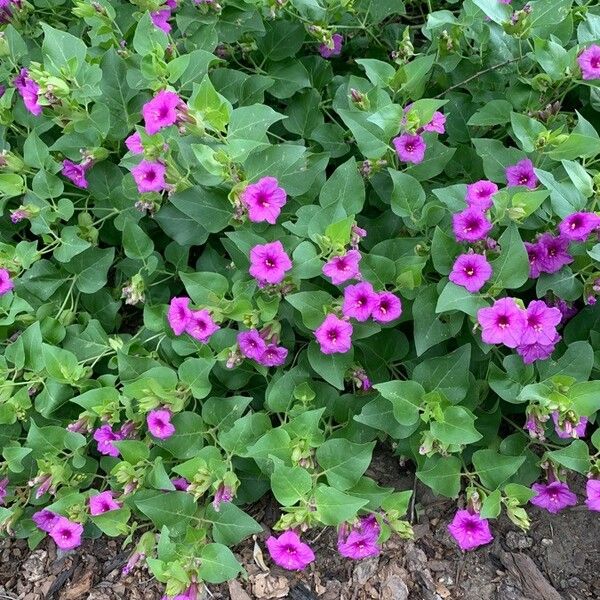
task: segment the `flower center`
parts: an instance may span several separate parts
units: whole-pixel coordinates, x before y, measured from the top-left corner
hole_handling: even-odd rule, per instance
[[[415,148],[415,145],[412,143],[407,143],[405,147],[406,151],[410,153],[414,152]]]
[[[60,538],[65,541],[68,541],[71,537],[72,536],[71,531],[67,529],[63,529],[60,533]]]
[[[504,329],[509,326],[510,322],[509,318],[505,315],[500,315],[497,320],[497,324],[500,328]]]
[[[470,266],[468,267],[466,267],[464,271],[467,276],[471,277],[475,274],[475,270],[474,267]]]
[[[518,180],[520,185],[525,185],[528,183],[529,179],[528,175],[526,174],[522,174],[519,176],[519,180]]]
[[[275,266],[275,262],[272,258],[269,258],[265,259],[265,266],[269,268],[274,268]]]
[[[595,69],[596,69],[600,68],[600,55],[592,57],[592,58],[590,62],[591,66]]]
[[[146,180],[151,182],[156,178],[156,174],[154,170],[150,170],[145,173],[145,178]]]
[[[337,330],[333,329],[328,332],[327,336],[330,342],[336,342],[338,338],[338,334]]]

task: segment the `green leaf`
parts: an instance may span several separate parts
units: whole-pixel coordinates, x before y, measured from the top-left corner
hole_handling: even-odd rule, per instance
[[[103,288],[107,282],[107,275],[113,261],[115,251],[114,247],[102,249],[92,247],[77,255],[64,265],[65,270],[75,276],[75,285],[80,292],[90,294],[97,292]]]
[[[134,496],[134,502],[138,509],[152,521],[157,528],[167,527],[173,532],[183,532],[196,512],[197,506],[193,496],[184,492],[176,491],[169,492],[155,491],[147,491],[138,499],[139,493]]]
[[[478,476],[482,484],[490,490],[495,490],[501,488],[518,470],[525,460],[525,456],[508,456],[502,455],[490,449],[483,449],[475,452],[472,457],[472,461]]]
[[[168,42],[168,36],[159,28],[154,26],[151,20],[150,15],[146,12],[138,21],[133,39],[133,47],[137,54],[144,56],[153,52],[156,46],[164,50],[167,46]]]
[[[152,240],[139,225],[131,221],[127,221],[123,229],[123,246],[125,253],[129,258],[136,259],[144,259],[151,255],[154,249],[154,244]]]
[[[131,510],[125,506],[119,509],[113,510],[94,516],[90,517],[92,522],[106,535],[110,537],[116,537],[126,535],[128,534],[129,530],[127,523],[131,515]]]
[[[154,441],[155,445],[159,446],[166,450],[173,456],[178,459],[189,459],[195,456],[199,450],[203,447],[204,443],[203,439],[204,425],[202,418],[195,413],[189,411],[185,411],[174,415],[172,422],[175,427],[175,433],[167,439]]]
[[[133,465],[148,459],[150,455],[150,452],[147,444],[138,440],[123,440],[114,442],[115,446],[119,449],[121,457],[126,461]]]
[[[212,524],[212,538],[219,543],[233,546],[240,542],[247,537],[251,535],[262,531],[261,526],[249,515],[232,503],[222,503],[219,508],[219,512],[215,511],[212,505],[208,506],[206,512],[205,519]]]
[[[348,214],[357,214],[362,210],[365,199],[365,188],[363,179],[359,174],[355,159],[352,158],[339,166],[327,180],[321,189],[319,199],[321,206],[325,208],[332,205],[341,205]]]
[[[235,578],[242,570],[241,566],[227,546],[217,543],[211,543],[202,547],[200,554],[200,565],[198,569],[198,575],[201,580],[214,584],[218,584]]]
[[[312,479],[308,471],[298,466],[289,467],[281,463],[276,463],[271,479],[271,486],[273,494],[278,502],[283,506],[292,506],[297,503],[300,499],[306,498],[312,488]]]
[[[527,280],[529,276],[529,262],[528,255],[516,225],[511,224],[499,238],[499,243],[501,250],[500,256],[491,262],[493,270],[492,284],[500,288],[511,289],[517,288],[523,285]]]
[[[354,350],[352,349],[345,353],[323,354],[315,341],[311,341],[309,345],[307,354],[309,363],[316,373],[329,383],[341,391],[344,387],[344,379],[346,372],[352,364],[354,359]]]
[[[85,43],[80,39],[64,31],[58,30],[44,23],[41,24],[44,34],[44,40],[42,46],[42,51],[44,58],[44,64],[47,70],[54,75],[60,76],[63,68],[74,75],[84,63],[87,50]]]
[[[416,475],[418,479],[437,493],[450,498],[457,498],[460,491],[461,470],[462,466],[460,459],[454,456],[444,457],[434,456],[426,459],[422,466],[417,470]]]
[[[452,406],[445,409],[443,413],[443,421],[436,421],[431,423],[431,432],[433,436],[444,444],[460,444],[465,445],[474,443],[483,437],[475,428],[474,423],[474,416],[466,409],[460,406]]]
[[[480,517],[487,519],[495,519],[500,515],[501,511],[501,494],[500,490],[496,489],[490,494],[486,496],[482,504],[482,507],[480,511]]]
[[[511,118],[512,104],[506,100],[496,99],[488,102],[480,109],[472,115],[467,124],[471,126],[486,126],[503,125],[509,122]]]
[[[335,526],[345,521],[350,521],[355,518],[359,510],[368,503],[368,500],[351,496],[343,492],[331,487],[323,485],[319,485],[315,492],[316,514],[317,519],[325,525]]]
[[[207,73],[199,84],[194,86],[194,90],[190,99],[189,104],[190,108],[200,113],[203,121],[216,131],[224,131],[228,123],[232,109],[231,105],[228,100],[216,91]]]
[[[324,320],[326,315],[326,307],[330,306],[333,300],[329,293],[322,291],[316,291],[312,292],[300,292],[286,296],[286,301],[290,303],[293,307],[301,313],[303,325],[312,330],[316,329]]]
[[[436,313],[452,311],[460,311],[470,315],[476,318],[478,310],[489,306],[488,302],[479,294],[470,292],[463,287],[455,284],[449,281],[444,288],[438,299],[436,307]]]
[[[212,388],[209,378],[210,373],[216,362],[215,358],[188,358],[179,366],[178,373],[181,381],[187,385],[191,391],[194,398],[199,399],[205,398],[210,392]]]
[[[420,183],[413,176],[392,169],[388,169],[393,185],[391,197],[391,207],[393,212],[399,216],[405,218],[410,218],[415,222],[418,218],[422,207],[425,201],[425,193]]]
[[[346,490],[355,485],[371,463],[372,453],[375,443],[361,444],[356,444],[345,439],[329,439],[317,449],[316,456],[318,462],[327,478],[328,484],[340,490]]]
[[[374,388],[380,393],[382,397],[388,400],[392,403],[394,417],[401,425],[408,426],[414,425],[419,419],[419,410],[425,394],[425,391],[421,385],[414,381],[403,381],[399,380],[374,385]]]
[[[569,445],[561,449],[547,452],[548,457],[555,462],[567,468],[582,474],[586,474],[590,469],[591,466],[588,446],[583,440],[573,440]]]

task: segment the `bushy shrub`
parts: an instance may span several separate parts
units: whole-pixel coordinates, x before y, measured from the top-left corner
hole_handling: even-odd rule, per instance
[[[529,502],[555,512],[578,501],[564,480],[570,470],[587,476],[587,506],[600,509],[600,436],[594,422],[599,405],[600,314],[595,305],[600,283],[597,204],[600,197],[600,8],[583,0],[427,0],[96,0],[4,0],[1,37],[0,274],[0,489],[2,529],[36,546],[47,533],[64,551],[78,547],[83,537],[122,536],[134,547],[126,572],[142,559],[171,596],[193,598],[198,582],[222,582],[242,570],[230,548],[262,527],[242,509],[271,492],[282,511],[266,546],[276,564],[300,570],[315,558],[300,534],[311,528],[338,527],[340,554],[354,559],[377,554],[389,535],[411,536],[406,514],[411,493],[386,488],[366,475],[377,442],[389,444],[436,493],[460,500],[450,531],[465,551],[492,540],[493,521],[503,511],[519,526],[527,529]]]

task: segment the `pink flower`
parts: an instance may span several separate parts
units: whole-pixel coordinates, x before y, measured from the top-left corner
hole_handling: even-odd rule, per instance
[[[175,433],[175,428],[171,422],[171,412],[166,409],[157,409],[149,412],[146,419],[149,431],[155,437],[159,439],[167,439]]]
[[[86,162],[78,164],[66,159],[63,161],[62,174],[73,182],[77,186],[83,189],[87,189],[88,185],[86,178],[86,172],[90,167],[92,163],[90,162]]]
[[[97,449],[99,453],[115,457],[119,457],[119,451],[116,446],[112,443],[116,441],[120,441],[124,438],[118,433],[113,432],[112,427],[108,424],[103,425],[95,431],[93,437],[97,444]]]
[[[11,291],[14,287],[14,284],[10,277],[8,270],[2,268],[0,271],[0,296],[4,295]]]
[[[330,259],[323,267],[322,272],[331,279],[332,283],[336,285],[360,276],[359,265],[362,256],[358,250],[350,250],[345,254],[340,256],[336,256]]]
[[[292,268],[292,263],[279,240],[271,243],[254,246],[250,252],[250,267],[249,272],[260,284],[278,284],[284,279],[285,273]]]
[[[174,297],[171,300],[167,314],[167,320],[174,334],[178,336],[182,334],[189,327],[192,316],[192,312],[189,308],[190,299],[187,297]]]
[[[493,227],[491,223],[480,209],[468,207],[461,212],[454,214],[452,220],[452,227],[457,241],[476,242],[484,239]]]
[[[188,480],[182,477],[178,477],[180,478],[175,478],[171,479],[171,482],[177,491],[187,491],[188,488],[190,484]]]
[[[168,21],[172,15],[170,9],[161,9],[161,10],[150,13],[150,17],[153,24],[157,29],[159,29],[168,34],[172,28]]]
[[[38,104],[38,100],[39,86],[33,79],[29,78],[29,73],[27,69],[22,68],[19,75],[14,80],[14,84],[22,98],[26,108],[29,112],[38,117],[42,112],[42,106]]]
[[[256,329],[252,329],[248,331],[238,333],[237,340],[240,351],[245,357],[258,361],[265,353],[267,346],[264,340]]]
[[[49,534],[61,550],[69,550],[73,549],[81,544],[81,537],[83,533],[83,526],[79,523],[75,523],[64,517],[60,515],[50,530]]]
[[[543,271],[543,259],[544,251],[542,247],[536,243],[525,242],[524,244],[527,252],[530,266],[529,277],[532,278],[537,278]]]
[[[578,55],[577,61],[582,71],[583,79],[587,80],[600,79],[600,46],[593,44]]]
[[[432,120],[428,124],[423,127],[423,131],[428,132],[433,132],[441,134],[445,133],[446,116],[442,113],[436,110],[433,115]]]
[[[380,528],[374,515],[366,517],[361,517],[357,526],[351,530],[348,535],[345,525],[341,527],[338,536],[337,548],[342,556],[353,559],[361,559],[378,555],[381,549],[377,542],[380,532]]]
[[[468,206],[472,208],[476,208],[482,211],[488,210],[493,204],[493,197],[498,191],[498,186],[494,183],[488,180],[481,180],[467,186],[466,201]]]
[[[214,496],[212,504],[215,511],[219,513],[221,503],[228,503],[232,501],[234,497],[234,493],[232,489],[228,486],[221,484],[218,488]]]
[[[131,171],[140,193],[153,192],[162,192],[166,187],[166,183],[165,179],[166,169],[165,165],[160,162],[143,160],[131,170]]]
[[[538,179],[535,173],[532,161],[528,159],[523,159],[514,165],[506,167],[505,172],[507,180],[509,186],[524,186],[533,189],[537,187],[538,183]]]
[[[479,291],[491,277],[492,273],[492,267],[483,255],[471,253],[459,255],[454,264],[452,271],[449,275],[449,280],[455,284],[466,288],[469,292],[474,293]]]
[[[577,498],[575,494],[571,492],[567,484],[559,481],[554,481],[547,484],[534,483],[531,489],[537,493],[529,502],[534,505],[544,509],[551,513],[555,514],[559,512],[563,509],[569,506],[575,506],[577,503]]]
[[[600,480],[596,479],[588,479],[586,485],[586,500],[585,502],[589,510],[594,511],[600,512]]]
[[[560,324],[562,317],[560,310],[549,307],[542,301],[536,300],[530,302],[527,308],[526,315],[526,323],[521,336],[520,345],[536,344],[547,345],[553,344],[557,334],[556,326]]]
[[[520,344],[523,331],[526,326],[526,312],[518,307],[513,298],[503,298],[495,301],[494,305],[490,307],[479,309],[477,316],[478,321],[482,329],[482,340],[488,344],[503,344],[510,348],[515,348]]]
[[[452,523],[448,525],[448,530],[459,546],[461,550],[468,551],[489,543],[493,540],[488,521],[480,517],[479,513],[472,513],[467,510],[458,510],[453,519]]]
[[[322,323],[315,331],[315,337],[320,346],[321,352],[325,354],[344,353],[348,352],[352,346],[352,335],[353,329],[351,324],[339,318],[333,314],[329,314]]]
[[[561,336],[557,334],[551,344],[545,344],[536,343],[525,345],[519,345],[516,350],[518,354],[522,357],[525,364],[531,364],[536,361],[541,360],[545,360],[550,357],[555,348],[556,344],[560,341]]]
[[[185,327],[185,331],[193,338],[203,343],[207,343],[212,335],[221,327],[215,323],[210,313],[207,309],[198,310],[198,311],[191,311],[189,319]]]
[[[279,566],[289,570],[303,570],[307,565],[315,560],[315,555],[309,546],[301,541],[297,533],[292,530],[288,530],[277,538],[270,536],[266,541],[266,546],[273,561]]]
[[[351,285],[345,288],[344,293],[344,300],[342,306],[343,315],[348,318],[352,317],[361,322],[365,321],[370,317],[373,310],[379,303],[379,296],[374,290],[372,285],[366,281],[355,285]]]
[[[377,292],[378,301],[373,310],[371,315],[374,320],[379,323],[387,323],[393,321],[401,316],[402,312],[402,304],[400,299],[393,293],[385,291]]]
[[[579,438],[585,437],[586,430],[588,422],[588,417],[581,417],[576,425],[567,419],[561,421],[559,411],[552,411],[552,421],[553,419],[556,434],[562,439]]]
[[[392,140],[393,145],[400,160],[411,163],[417,164],[422,162],[424,158],[426,149],[426,144],[422,136],[405,133]]]
[[[343,36],[336,33],[332,35],[332,48],[325,44],[320,44],[318,49],[320,54],[323,58],[329,58],[333,56],[337,56],[341,54],[342,47],[343,43]]]
[[[35,524],[38,529],[47,533],[50,532],[60,517],[60,515],[46,509],[41,509],[43,510],[37,512],[32,515],[32,520]]]
[[[573,258],[568,252],[569,244],[569,240],[561,236],[555,237],[549,233],[544,233],[539,239],[537,243],[541,253],[541,270],[546,273],[554,273],[558,271],[564,266],[573,262]]]
[[[90,497],[88,502],[89,502],[90,515],[95,516],[111,511],[120,509],[123,505],[115,500],[111,491],[106,491]]]
[[[145,103],[142,109],[142,113],[145,123],[145,127],[148,134],[152,135],[163,129],[176,123],[179,116],[178,109],[182,104],[180,97],[174,92],[167,90],[162,90],[156,94],[153,99]]]
[[[4,504],[6,496],[7,496],[7,487],[9,483],[9,479],[7,478],[3,478],[0,482],[0,506]]]
[[[256,359],[259,364],[269,367],[282,365],[285,361],[289,351],[284,347],[273,344],[268,344],[260,357]]]
[[[571,241],[575,241],[584,242],[593,231],[597,230],[600,225],[600,218],[595,213],[587,212],[576,212],[567,216],[558,226],[559,232],[561,236]]]
[[[242,193],[241,200],[247,208],[250,221],[255,222],[260,222],[265,221],[271,224],[275,224],[277,219],[280,215],[281,209],[286,203],[287,197],[285,190],[278,186],[278,182],[276,178],[272,177],[265,177],[253,184],[248,185]]]
[[[144,150],[142,143],[141,136],[139,132],[135,132],[129,136],[125,140],[125,145],[129,151],[135,154],[143,154]]]

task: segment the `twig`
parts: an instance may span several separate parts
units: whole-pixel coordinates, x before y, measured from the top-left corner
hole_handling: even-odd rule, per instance
[[[417,518],[415,507],[416,501],[417,478],[415,474],[413,485],[413,492],[411,497],[410,510],[410,518],[411,524],[416,522]]]

